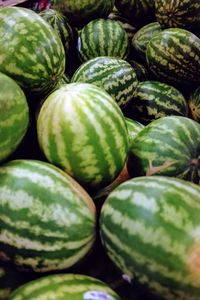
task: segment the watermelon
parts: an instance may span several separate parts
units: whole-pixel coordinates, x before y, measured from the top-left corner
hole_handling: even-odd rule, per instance
[[[147,46],[146,55],[147,62],[150,69],[155,75],[163,81],[174,83],[178,82],[179,83],[188,85],[200,83],[200,40],[197,36],[190,32],[186,30],[179,28],[169,28],[171,29],[166,29],[155,35],[151,39]]]
[[[100,222],[101,239],[109,257],[127,277],[138,280],[140,284],[145,285],[152,291],[161,297],[161,299],[174,300],[199,300],[200,290],[199,271],[199,250],[200,244],[199,235],[200,221],[199,217],[200,213],[200,187],[192,183],[186,184],[184,180],[161,176],[154,176],[150,177],[141,177],[132,179],[120,185],[109,195],[104,204],[101,211]]]
[[[70,267],[80,260],[89,252],[93,245],[96,233],[95,226],[96,220],[95,207],[92,200],[79,184],[58,168],[45,162],[33,160],[13,160],[0,167],[0,232],[0,259],[3,261],[9,261],[13,263],[22,270],[38,272],[58,271]]]
[[[69,23],[67,18],[60,12],[54,9],[48,9],[41,11],[39,14],[45,21],[49,23],[59,36],[61,40],[65,50],[66,55],[68,55],[68,53],[71,47],[70,46],[73,42],[74,37],[73,30]]]
[[[127,126],[128,133],[130,144],[131,145],[133,141],[138,134],[144,127],[144,125],[137,121],[129,118],[127,117],[125,117],[125,121]]]
[[[93,194],[92,197],[96,204],[100,203],[100,199],[103,199],[103,202],[106,198],[118,185],[127,180],[130,179],[130,176],[127,169],[127,163],[125,163],[124,167],[118,176],[112,183],[105,187],[97,191],[97,193]],[[132,142],[140,131],[144,128],[144,125],[136,121],[129,118],[125,117],[125,120],[128,132],[129,141],[129,145],[131,145]]]
[[[65,67],[65,52],[61,41],[57,34],[53,30],[51,26],[37,14],[35,12],[25,8],[17,7],[5,7],[0,9],[0,71],[6,74],[12,78],[24,89],[32,93],[46,93],[54,87],[59,79],[63,75]]]
[[[152,37],[156,34],[160,32],[161,32],[161,27],[159,23],[157,22],[152,22],[142,27],[136,32],[131,41],[133,50],[134,50],[143,61],[146,62],[146,51],[147,45]]]
[[[128,56],[129,46],[128,36],[126,32],[122,26],[116,21],[108,19],[97,19],[90,22],[79,31],[78,45],[78,49],[80,60],[84,62],[90,59],[100,56],[107,56],[116,57],[124,59]]]
[[[6,159],[14,152],[21,142],[27,131],[29,123],[29,110],[25,94],[17,83],[13,79],[6,75],[0,72],[0,133],[0,162]]]
[[[156,0],[115,0],[115,3],[116,7],[123,16],[124,16],[131,20],[129,21],[136,22],[136,21],[140,24],[149,23],[153,18],[154,20],[154,1]]]
[[[199,30],[200,28],[200,4],[199,0],[179,0],[175,1],[171,0],[155,0],[155,12],[156,18],[163,28],[172,27],[177,27],[184,28],[190,30]]]
[[[125,106],[132,98],[134,91],[138,84],[137,76],[135,71],[130,64],[126,61],[118,58],[108,57],[98,57],[90,60],[84,63],[77,69],[72,78],[70,82],[82,82],[95,84],[97,86],[101,87],[113,97],[120,107]]]
[[[168,85],[168,84],[157,81],[143,81],[138,84],[135,91],[131,103],[130,101],[129,110],[133,118],[142,122],[143,123],[148,123],[155,119],[169,115],[173,115],[188,116],[188,106],[186,100],[182,94],[182,93],[172,86]]]
[[[188,102],[189,110],[189,111],[191,118],[200,123],[200,87],[197,88],[190,94]]]
[[[96,189],[106,185],[113,181],[121,171],[125,163],[128,150],[128,137],[127,130],[124,118],[120,108],[110,95],[100,88],[92,84],[84,83],[71,83],[62,87],[51,94],[44,103],[40,111],[37,122],[37,129],[38,139],[41,149],[48,160],[52,163],[60,167],[73,177],[82,185],[88,189]]]
[[[63,13],[69,18],[70,22],[76,26],[81,27],[86,24],[90,21],[94,19],[107,17],[112,10],[114,5],[114,0],[97,0],[99,1],[93,0],[75,0],[77,1],[71,0],[55,0],[53,6],[54,8],[59,10]]]
[[[116,300],[120,300],[120,297],[105,283],[98,279],[94,278],[90,276],[75,274],[57,274],[55,275],[50,275],[30,282],[20,287],[15,291],[12,294],[9,298],[9,300],[47,300],[53,299],[60,300]]]
[[[200,185],[200,124],[186,117],[178,116],[168,116],[153,121],[149,124],[140,132],[138,134],[131,145],[130,150],[128,164],[128,171],[131,176],[142,176],[163,175],[167,176],[178,177],[195,183]]]

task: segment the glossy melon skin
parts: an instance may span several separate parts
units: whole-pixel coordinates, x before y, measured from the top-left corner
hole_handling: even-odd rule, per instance
[[[128,170],[131,176],[145,176],[159,175],[176,177],[199,184],[200,184],[200,163],[199,165],[200,157],[200,124],[186,117],[178,116],[166,116],[153,121],[149,124],[140,132],[138,134],[132,143],[130,147],[128,163]]]
[[[148,65],[150,69],[154,74],[158,78],[163,81],[174,84],[179,83],[182,85],[196,85],[200,83],[200,39],[194,34],[184,29],[180,28],[170,28],[164,30],[157,34],[153,36],[147,46],[146,53],[146,57]]]
[[[0,43],[0,56],[1,58],[0,71],[6,74],[15,80],[21,87],[27,91],[37,93],[44,94],[53,89],[59,79],[63,75],[65,67],[65,52],[61,41],[58,35],[53,31],[52,27],[37,14],[29,9],[18,7],[5,7],[0,9],[0,30],[1,34]]]
[[[125,182],[120,185],[110,193],[102,207],[100,219],[100,226],[101,238],[106,251],[111,260],[116,264],[123,274],[127,275],[134,280],[137,280],[163,299],[170,300],[184,300],[188,299],[199,300],[200,286],[199,278],[200,272],[199,267],[199,229],[200,223],[199,219],[200,207],[200,188],[198,185],[191,183],[186,184],[184,180],[161,176],[153,176],[151,177],[141,177],[132,179]]]
[[[162,82],[150,80],[151,81],[144,81],[139,83],[136,88],[134,94],[130,103],[130,112],[133,117],[143,123],[149,123],[154,120],[163,117],[173,115],[183,116],[188,117],[188,105],[185,98],[181,92],[172,86]]]
[[[81,65],[75,72],[72,77],[71,82],[80,82],[91,83],[104,89],[107,93],[111,95],[118,105],[122,108],[127,105],[132,98],[135,90],[139,82],[138,83],[137,75],[134,68],[126,61],[122,59],[118,58],[102,56],[95,58],[91,59]]]
[[[24,93],[20,87],[13,79],[6,75],[0,72],[0,162],[1,162],[8,158],[17,148],[20,144],[27,131],[29,123],[29,109],[26,97]]]
[[[95,207],[91,198],[78,183],[65,173],[56,167],[45,162],[33,160],[14,160],[5,164],[0,167],[0,208],[1,212],[0,219],[0,259],[4,261],[9,261],[14,264],[22,270],[41,273],[62,270],[72,266],[83,258],[90,251],[93,246],[96,234],[96,218]]]
[[[60,167],[73,177],[83,186],[88,190],[98,189],[111,183],[119,174],[124,166],[128,153],[129,143],[127,130],[124,117],[121,110],[118,105],[112,97],[102,89],[93,84],[85,83],[72,83],[63,86],[51,94],[44,103],[40,111],[37,122],[37,132],[39,144],[41,149],[48,161]]]

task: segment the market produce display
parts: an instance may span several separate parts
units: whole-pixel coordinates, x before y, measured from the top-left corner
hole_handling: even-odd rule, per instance
[[[158,34],[153,36],[149,42],[147,46],[146,55],[148,65],[151,71],[159,78],[169,82],[178,82],[184,84],[200,84],[200,39],[194,34],[184,29],[180,28],[170,28],[162,31]]]
[[[132,47],[141,58],[144,62],[146,59],[146,49],[149,42],[152,37],[157,33],[161,32],[162,29],[161,28],[160,24],[157,22],[153,22],[144,26],[138,30],[135,34],[132,39]]]
[[[72,29],[70,25],[69,24],[68,20],[65,15],[64,15],[60,12],[57,11],[53,9],[47,9],[49,10],[45,10],[41,11],[39,15],[48,23],[49,23],[59,36],[61,40],[65,50],[67,56],[71,45],[73,42],[74,34]]]
[[[130,106],[131,114],[133,118],[140,121],[144,123],[148,123],[152,121],[161,117],[172,115],[188,116],[188,105],[183,95],[174,87],[162,82],[156,81],[144,81],[139,83],[136,88],[132,97],[132,101]]]
[[[80,66],[73,75],[71,82],[80,82],[91,83],[103,88],[104,90],[108,92],[117,103],[121,107],[125,106],[132,98],[135,90],[138,84],[137,75],[135,69],[126,61],[118,58],[108,57],[104,57],[102,56],[89,60]]]
[[[44,299],[89,300],[199,300],[200,294],[200,222],[200,6],[198,0],[91,0],[13,1],[0,1],[0,300],[40,300]]]

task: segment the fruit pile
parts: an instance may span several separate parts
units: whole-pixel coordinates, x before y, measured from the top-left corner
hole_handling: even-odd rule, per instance
[[[200,0],[90,0],[55,0],[52,8],[38,13],[23,7],[0,7],[0,218],[0,300],[72,300],[199,300],[200,290],[200,42]]]

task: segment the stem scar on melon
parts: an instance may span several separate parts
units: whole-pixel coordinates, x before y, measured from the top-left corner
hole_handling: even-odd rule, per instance
[[[200,238],[198,238],[189,250],[188,256],[187,263],[189,270],[189,272],[190,274],[188,279],[192,282],[193,282],[194,286],[198,287],[199,289],[200,285]]]
[[[51,79],[52,81],[56,81],[57,78],[55,74],[54,73],[51,77]]]
[[[146,172],[146,176],[151,176],[160,172],[161,171],[162,171],[167,168],[175,164],[177,162],[175,161],[167,161],[162,164],[163,165],[158,166],[154,166],[152,165],[152,161],[149,161],[149,167]]]

